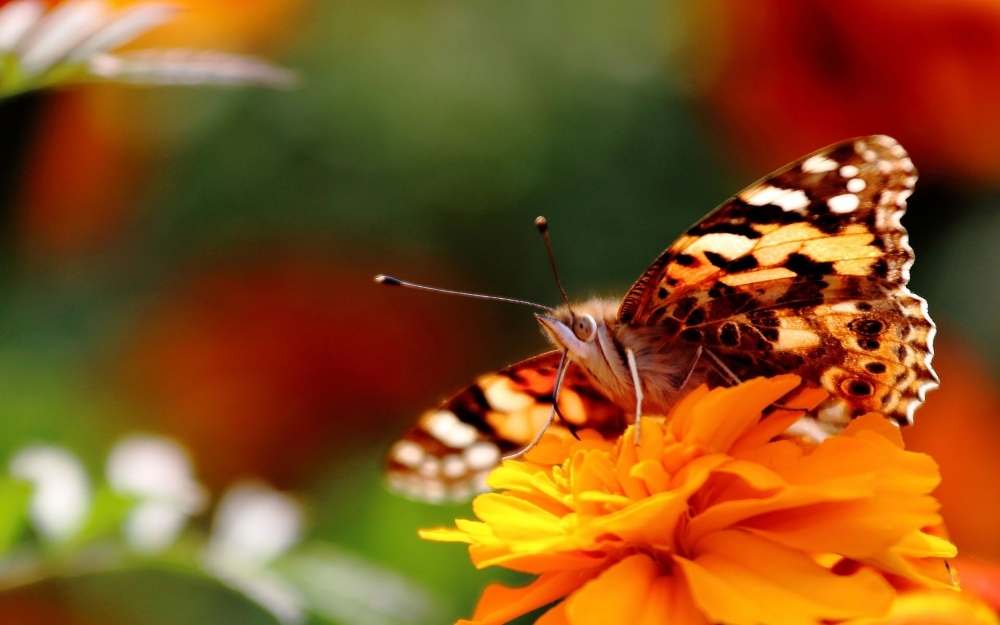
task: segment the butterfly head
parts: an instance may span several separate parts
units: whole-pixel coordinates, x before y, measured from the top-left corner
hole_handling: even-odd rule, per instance
[[[549,340],[559,349],[567,352],[570,359],[581,365],[599,379],[610,382],[617,379],[623,372],[617,370],[620,364],[613,335],[617,306],[616,302],[593,301],[570,307],[561,307],[550,314],[535,314]]]

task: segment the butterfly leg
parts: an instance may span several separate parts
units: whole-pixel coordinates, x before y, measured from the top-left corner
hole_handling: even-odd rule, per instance
[[[549,427],[555,420],[556,412],[554,405],[549,416],[545,423],[540,429],[532,441],[526,446],[520,450],[511,454],[502,457],[502,460],[509,460],[519,458],[535,447],[540,441],[542,437]]]
[[[743,381],[737,376],[719,359],[717,355],[706,349],[703,353],[709,356],[719,372],[730,379],[735,384],[739,384]],[[808,412],[809,408],[794,407],[785,405],[775,401],[772,405],[775,408],[784,410],[795,411]],[[700,345],[698,354],[702,354],[702,349]]]
[[[635,417],[635,444],[639,446],[641,433],[641,411],[643,396],[641,384],[633,351],[630,349],[626,349],[626,355],[635,391],[636,402]]]
[[[742,380],[731,371],[722,361],[718,356],[708,349],[704,349],[703,353],[710,358],[717,371],[726,377],[735,385],[741,384]]]
[[[679,391],[685,387],[690,380],[696,368],[704,350],[703,346],[699,345],[697,348],[690,367],[685,376],[678,385],[675,390]]]
[[[568,352],[564,352],[560,362],[553,391],[553,404],[549,416],[532,441],[524,448],[516,452],[503,457],[502,460],[506,460],[515,459],[521,457],[536,446],[540,441],[544,434],[554,421],[558,411],[558,401],[559,393],[564,379],[567,366],[568,356]]]

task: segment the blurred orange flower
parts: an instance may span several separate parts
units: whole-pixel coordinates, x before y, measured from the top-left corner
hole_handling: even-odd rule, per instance
[[[692,15],[689,62],[700,93],[758,166],[769,168],[842,138],[884,132],[897,138],[920,164],[921,172],[1000,180],[1000,27],[1000,3],[989,0],[849,0],[833,3],[816,0],[712,0],[706,3],[690,3]]]
[[[940,389],[929,395],[927,403],[918,411],[915,425],[903,431],[907,448],[932,455],[938,463],[943,477],[942,486],[936,491],[951,539],[962,548],[964,554],[1000,560],[1000,533],[996,530],[1000,515],[1000,484],[995,476],[1000,474],[1000,387],[989,373],[989,365],[962,341],[953,328],[946,325],[940,328],[935,341],[934,366],[944,383]],[[1000,575],[997,575],[998,588],[996,592],[1000,596]],[[966,565],[960,568],[964,581]]]
[[[484,335],[478,331],[481,314],[474,314],[468,302],[455,298],[405,298],[371,281],[376,269],[332,263],[325,258],[274,247],[234,255],[228,266],[215,265],[178,276],[175,284],[156,295],[157,304],[139,318],[122,358],[123,380],[129,394],[155,418],[149,427],[182,439],[199,459],[199,472],[211,488],[218,489],[245,475],[261,475],[282,488],[298,487],[332,458],[403,425],[391,422],[390,415],[406,418],[417,407],[433,400],[435,382],[445,378],[457,383],[474,363]]]
[[[635,446],[632,427],[616,443],[582,432],[580,441],[550,435],[522,461],[508,461],[490,475],[490,485],[502,492],[482,494],[472,504],[479,521],[458,520],[456,529],[426,530],[421,535],[429,540],[466,542],[476,567],[499,566],[540,576],[532,585],[516,589],[495,585],[485,591],[471,624],[499,624],[563,598],[537,622],[541,625],[639,623],[762,625],[817,623],[886,615],[898,593],[888,579],[903,579],[924,588],[955,588],[942,558],[955,556],[954,545],[923,530],[941,523],[937,503],[929,494],[939,483],[938,467],[929,456],[905,451],[898,429],[876,413],[855,420],[842,434],[817,445],[796,439],[775,439],[799,414],[781,411],[761,420],[762,411],[798,385],[799,377],[789,374],[771,379],[759,378],[729,389],[698,389],[687,396],[665,421],[643,418],[641,446]]]

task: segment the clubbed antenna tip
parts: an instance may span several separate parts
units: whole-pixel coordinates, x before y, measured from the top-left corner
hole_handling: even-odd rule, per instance
[[[562,285],[556,265],[554,253],[549,236],[547,219],[543,216],[538,216],[535,220],[535,224],[542,236],[545,244],[556,284],[566,304],[567,308],[571,308],[570,301],[566,292]]]

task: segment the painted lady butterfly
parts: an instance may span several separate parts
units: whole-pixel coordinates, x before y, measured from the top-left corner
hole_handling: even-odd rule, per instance
[[[618,436],[638,411],[664,415],[685,392],[701,383],[732,384],[758,376],[792,372],[831,393],[826,402],[794,426],[797,432],[820,439],[843,428],[853,416],[875,410],[904,426],[938,380],[930,365],[934,327],[923,300],[906,289],[913,254],[900,221],[918,175],[904,148],[887,136],[870,136],[836,144],[804,158],[745,189],[688,230],[653,263],[621,301],[594,300],[537,316],[547,335],[558,349],[481,378],[437,409],[423,414],[417,423],[388,453],[388,476],[391,487],[405,495],[430,502],[459,501],[486,489],[485,478],[505,454],[528,446],[552,418],[554,400],[561,418],[547,431],[568,432],[567,426],[593,428],[608,436]]]

